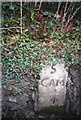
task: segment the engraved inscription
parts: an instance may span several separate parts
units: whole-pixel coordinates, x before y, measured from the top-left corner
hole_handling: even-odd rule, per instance
[[[44,68],[42,70],[40,74],[40,78],[41,78],[39,81],[39,104],[40,102],[39,106],[40,108],[42,107],[54,105],[63,105],[65,101],[66,89],[66,84],[68,76],[68,74],[65,68],[63,67],[65,67],[63,63],[58,63],[60,64],[52,64],[51,66],[47,66]]]

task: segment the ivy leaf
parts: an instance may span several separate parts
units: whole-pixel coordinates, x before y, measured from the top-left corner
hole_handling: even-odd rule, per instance
[[[41,49],[44,51],[46,51],[46,47],[45,47]]]
[[[47,33],[42,34],[45,36],[47,36]]]
[[[47,16],[48,14],[49,16],[49,12],[47,11],[46,11],[42,13],[44,14],[43,15]]]

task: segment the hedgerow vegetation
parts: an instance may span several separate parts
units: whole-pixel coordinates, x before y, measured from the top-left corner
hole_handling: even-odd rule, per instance
[[[39,5],[39,2],[36,7],[32,6],[28,3],[23,3],[22,10],[23,15],[22,16],[22,34],[19,27],[20,25],[20,3],[3,3],[2,6],[2,28],[3,26],[2,33],[2,63],[3,85],[4,89],[5,87],[5,81],[12,79],[21,80],[23,79],[24,75],[33,74],[37,79],[43,64],[50,64],[54,61],[58,62],[59,60],[64,61],[66,65],[70,67],[74,65],[80,64],[79,52],[81,49],[81,19],[78,15],[78,14],[81,9],[81,4],[79,3],[48,3],[49,10],[47,8],[46,10]],[[51,7],[55,7],[55,10],[50,11]],[[43,3],[41,4],[46,5],[47,3]],[[40,6],[39,8],[37,7]]]

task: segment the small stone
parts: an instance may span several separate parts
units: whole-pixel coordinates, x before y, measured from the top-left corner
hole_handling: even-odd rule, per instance
[[[11,102],[15,102],[16,104],[17,101],[15,97],[11,96],[10,98],[9,96],[9,101]]]

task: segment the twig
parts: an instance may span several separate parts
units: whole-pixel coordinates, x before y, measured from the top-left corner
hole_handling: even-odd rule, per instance
[[[56,13],[56,17],[58,20],[59,15],[59,11],[61,4],[62,3],[58,3],[58,7]]]
[[[66,12],[68,4],[68,2],[66,2],[64,11],[63,22],[65,22],[66,18]]]
[[[69,23],[73,18],[78,11],[81,7],[78,7],[73,14],[74,15],[69,16],[66,26],[66,28]]]
[[[71,13],[69,14],[67,22],[71,17],[74,9],[75,4],[74,4],[71,9]]]
[[[20,28],[21,26],[20,30],[22,35],[22,0],[20,0],[20,11],[21,15],[20,22]]]
[[[35,3],[35,9],[37,5],[37,0]]]
[[[70,9],[72,5],[71,2],[67,9],[66,14],[67,16],[69,9],[70,11]]]
[[[67,9],[68,3],[68,2],[66,2],[64,12],[65,14]]]
[[[58,3],[58,7],[56,13],[55,13],[57,20],[59,17],[59,11],[61,4],[62,3]],[[53,17],[50,23],[51,24],[53,22],[54,18],[55,17]]]
[[[21,28],[21,27],[7,27],[9,28],[0,27],[0,30],[9,29],[14,29]],[[23,28],[25,27],[22,27],[22,29]]]
[[[81,6],[77,8],[70,19],[71,21],[75,15],[81,7]]]
[[[43,0],[40,0],[39,10],[40,10]]]

